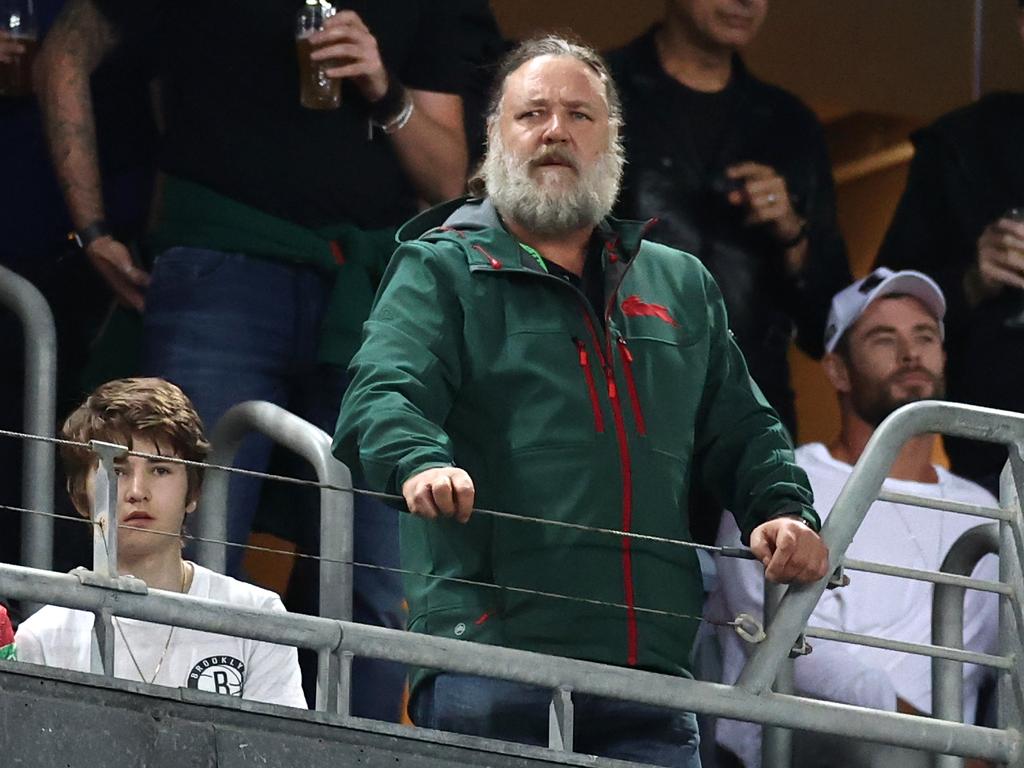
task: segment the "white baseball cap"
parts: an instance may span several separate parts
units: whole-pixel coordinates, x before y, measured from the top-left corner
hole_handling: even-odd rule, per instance
[[[859,318],[872,301],[882,296],[894,294],[907,294],[920,300],[938,321],[940,333],[944,340],[943,318],[946,310],[946,302],[943,294],[936,282],[923,273],[912,270],[893,271],[884,267],[879,267],[866,277],[855,282],[834,296],[826,325],[824,339],[826,352],[833,352],[840,338]]]

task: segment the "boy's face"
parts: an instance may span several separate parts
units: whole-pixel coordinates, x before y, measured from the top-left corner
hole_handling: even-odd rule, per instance
[[[186,468],[183,464],[131,456],[127,456],[115,462],[118,478],[118,531],[118,558],[145,555],[169,548],[180,549],[179,535],[186,515],[195,510],[196,502],[188,500],[188,480]],[[150,439],[137,436],[133,438],[133,450],[141,453],[160,454],[159,446]],[[94,492],[97,468],[90,472],[85,488],[91,499]]]

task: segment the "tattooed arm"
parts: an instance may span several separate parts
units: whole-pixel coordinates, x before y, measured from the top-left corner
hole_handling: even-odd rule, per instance
[[[105,219],[89,76],[118,42],[115,29],[90,0],[70,0],[65,6],[46,38],[35,63],[34,76],[54,168],[74,225],[78,230]],[[107,235],[93,240],[85,251],[90,261],[108,283],[121,303],[139,310],[143,308],[143,290],[148,282],[148,275],[133,264],[131,254],[123,244]]]

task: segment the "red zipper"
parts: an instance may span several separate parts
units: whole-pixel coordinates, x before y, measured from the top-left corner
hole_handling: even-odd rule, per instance
[[[594,417],[596,431],[599,433],[604,433],[604,419],[600,405],[596,386],[590,365],[585,343],[579,339],[574,339],[578,350],[579,360],[579,364],[584,373]]]
[[[627,345],[626,341],[622,336],[618,336],[617,340],[622,361],[636,426],[638,433],[642,436],[646,435],[646,426],[632,368],[633,356]]]
[[[622,409],[618,394],[610,355],[606,357],[601,351],[600,341],[589,313],[584,310],[584,317],[596,348],[599,352],[608,387],[608,394],[612,409],[618,443],[623,486],[623,498],[622,531],[627,532],[631,531],[632,508],[632,479],[631,460]],[[629,666],[636,666],[638,659],[638,635],[632,567],[631,538],[622,537],[622,553],[624,592],[627,616],[627,662]]]

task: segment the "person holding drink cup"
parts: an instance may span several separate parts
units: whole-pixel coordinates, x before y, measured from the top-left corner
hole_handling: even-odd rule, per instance
[[[189,392],[204,422],[212,425],[235,403],[255,398],[277,402],[330,433],[347,380],[344,369],[355,347],[379,277],[392,251],[395,227],[418,210],[419,201],[439,202],[462,192],[468,164],[460,92],[471,73],[481,16],[491,16],[485,0],[396,0],[386,3],[353,0],[337,6],[291,0],[239,4],[223,0],[70,0],[40,52],[38,84],[56,170],[85,253],[124,303],[143,313],[142,373],[169,378]],[[161,150],[161,195],[148,245],[155,257],[149,270],[136,263],[106,229],[94,148],[87,77],[117,41],[131,40],[152,49],[165,124]],[[354,568],[356,621],[396,627],[403,623],[401,583],[387,568],[397,563],[397,526],[393,509],[378,510],[364,497],[356,497],[355,560],[378,568]],[[355,663],[353,714],[392,721],[398,718],[405,670],[383,662],[359,658]],[[323,28],[306,35],[322,79],[340,82],[345,96],[335,109],[311,109],[301,105],[296,36],[297,15],[316,4]],[[228,539],[245,544],[261,492],[260,482],[243,478],[231,486]],[[270,463],[270,441],[252,438],[238,454],[235,465],[260,471]],[[312,493],[307,515],[292,496],[280,501],[296,511],[288,520],[316,519],[317,495]],[[313,609],[315,593],[296,589],[285,600],[292,610]],[[300,549],[317,552],[316,534],[302,529],[273,532],[296,537]],[[241,550],[229,549],[229,572],[241,576]]]
[[[905,189],[879,253],[877,263],[895,269],[915,269],[930,275],[940,284],[950,305],[947,313],[948,395],[951,400],[1015,411],[1024,411],[1024,172],[1024,93],[996,92],[944,116],[912,136],[915,152]],[[946,438],[945,444],[954,470],[997,493],[999,474],[1008,454],[999,446]],[[1024,41],[1024,0],[1019,0],[1015,23]]]
[[[31,75],[34,56],[39,44],[37,26],[33,0],[0,0],[0,97],[28,97],[32,91]]]

